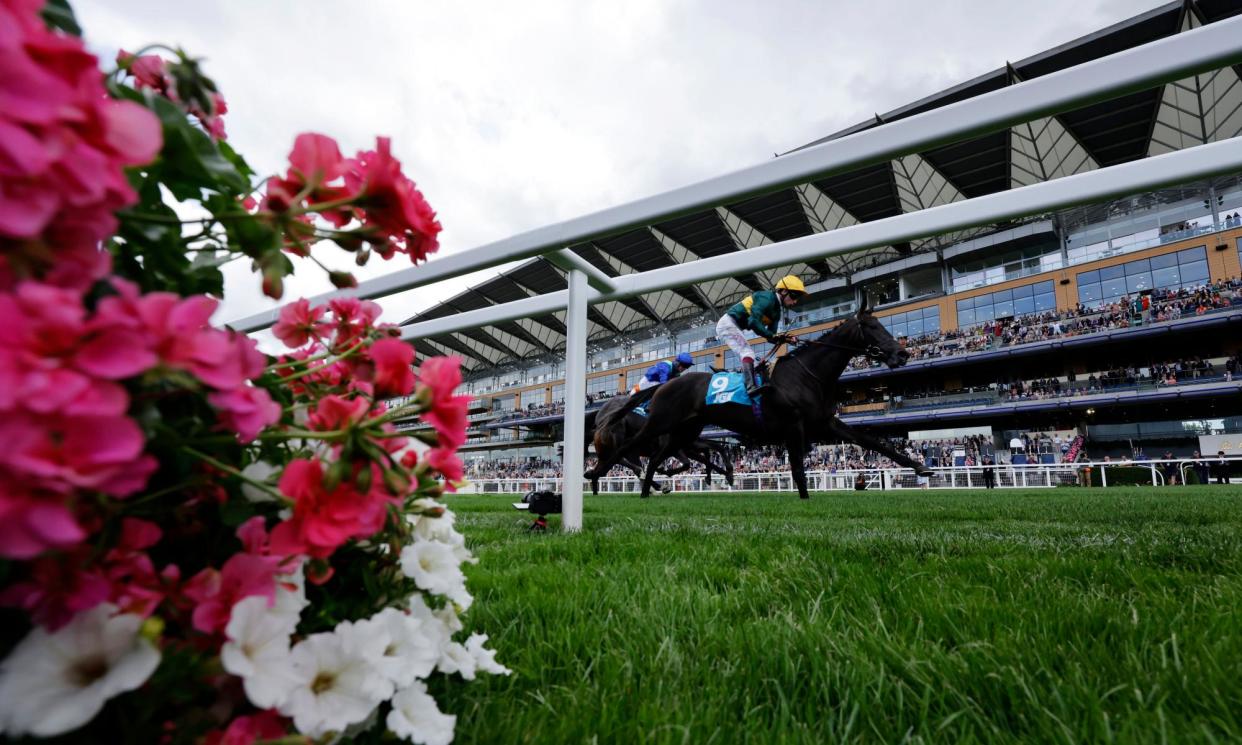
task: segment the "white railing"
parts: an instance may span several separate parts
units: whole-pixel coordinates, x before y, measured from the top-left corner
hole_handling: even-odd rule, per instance
[[[912,469],[852,469],[833,471],[807,471],[808,489],[812,491],[853,491],[860,473],[868,490],[951,489],[987,489],[986,471],[992,471],[994,488],[1050,488],[1060,486],[1085,485],[1087,468],[1097,473],[1100,486],[1108,486],[1108,471],[1139,468],[1147,470],[1147,485],[1167,486],[1165,465],[1169,463],[1178,474],[1178,481],[1184,485],[1195,461],[1188,459],[1156,459],[1131,462],[1092,462],[1045,464],[943,467],[933,468],[925,488]],[[797,492],[791,475],[786,472],[736,473],[733,486],[727,485],[722,476],[716,475],[709,481],[703,474],[685,474],[656,478],[657,490],[668,488],[673,492]],[[477,494],[521,495],[533,490],[562,491],[562,479],[558,477],[473,479],[459,492]],[[633,476],[600,478],[599,493],[639,493],[641,482]],[[1199,460],[1210,465],[1211,479],[1215,479],[1216,457]],[[1242,456],[1231,456],[1224,459],[1230,463],[1242,462]],[[589,493],[590,483],[584,481],[584,487]]]
[[[414,324],[403,328],[403,339],[424,338],[547,313],[566,312],[564,471],[571,477],[564,497],[566,530],[580,530],[582,523],[581,477],[584,458],[584,416],[588,305],[872,248],[1197,180],[1242,170],[1242,138],[1235,138],[1063,178],[719,256],[691,261],[647,272],[611,277],[566,248],[579,242],[609,236],[671,218],[944,145],[1242,62],[1242,16],[1217,22],[1066,69],[807,148],[729,174],[529,232],[361,283],[358,287],[315,298],[315,303],[337,296],[382,297],[518,260],[542,256],[567,272],[567,289]],[[254,331],[274,324],[279,311],[269,310],[229,324],[240,331]]]

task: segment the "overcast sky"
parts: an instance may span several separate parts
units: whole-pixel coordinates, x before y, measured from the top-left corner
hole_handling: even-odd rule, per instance
[[[283,171],[293,139],[299,132],[316,131],[336,137],[346,155],[374,144],[375,135],[391,135],[395,152],[439,214],[443,227],[441,256],[747,166],[870,117],[1160,5],[1152,0],[1048,0],[1035,4],[1010,0],[766,0],[492,1],[356,0],[346,3],[317,0],[81,0],[73,3],[90,46],[109,63],[117,48],[135,49],[154,41],[178,44],[201,58],[229,102],[228,139],[260,173]],[[243,261],[227,268],[227,299],[216,319],[224,322],[270,306]],[[385,320],[397,321],[471,284],[466,278],[384,300]],[[331,289],[321,271],[305,265],[287,286],[286,300]],[[357,272],[362,279],[409,266],[400,256]],[[352,268],[352,258],[325,244],[316,253],[328,263]]]

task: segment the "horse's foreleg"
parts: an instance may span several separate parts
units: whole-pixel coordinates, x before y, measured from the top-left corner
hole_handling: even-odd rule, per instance
[[[792,477],[798,489],[799,497],[804,500],[809,499],[809,495],[804,465],[804,460],[806,449],[803,427],[800,422],[791,427],[787,435],[786,444]]]
[[[827,423],[827,429],[832,433],[841,438],[888,457],[896,463],[905,467],[913,469],[918,475],[931,475],[932,471],[922,462],[917,461],[898,451],[887,442],[881,439],[853,428],[841,421],[836,417],[832,417]]]
[[[669,455],[671,449],[668,445],[658,448],[656,454],[649,459],[645,477],[643,480],[640,497],[645,498],[650,496],[651,490],[654,483],[656,471],[660,463]]]

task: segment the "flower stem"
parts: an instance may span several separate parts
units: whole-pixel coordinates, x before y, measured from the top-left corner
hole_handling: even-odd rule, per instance
[[[246,476],[239,470],[213,457],[193,448],[185,447],[185,452],[216,468],[236,477],[276,498],[281,502],[290,503],[290,499],[267,483]]]
[[[278,382],[283,383],[287,383],[317,372],[327,368],[339,361],[344,359],[350,356],[365,345],[368,339],[364,338],[353,346],[341,354],[335,359],[330,361],[284,377],[278,378]]]

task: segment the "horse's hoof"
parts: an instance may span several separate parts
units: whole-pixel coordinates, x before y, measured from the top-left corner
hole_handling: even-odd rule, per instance
[[[666,486],[661,489],[661,493],[664,494],[668,494],[672,492],[672,488]]]
[[[808,500],[810,499],[809,495],[800,495],[799,498],[803,500]]]

